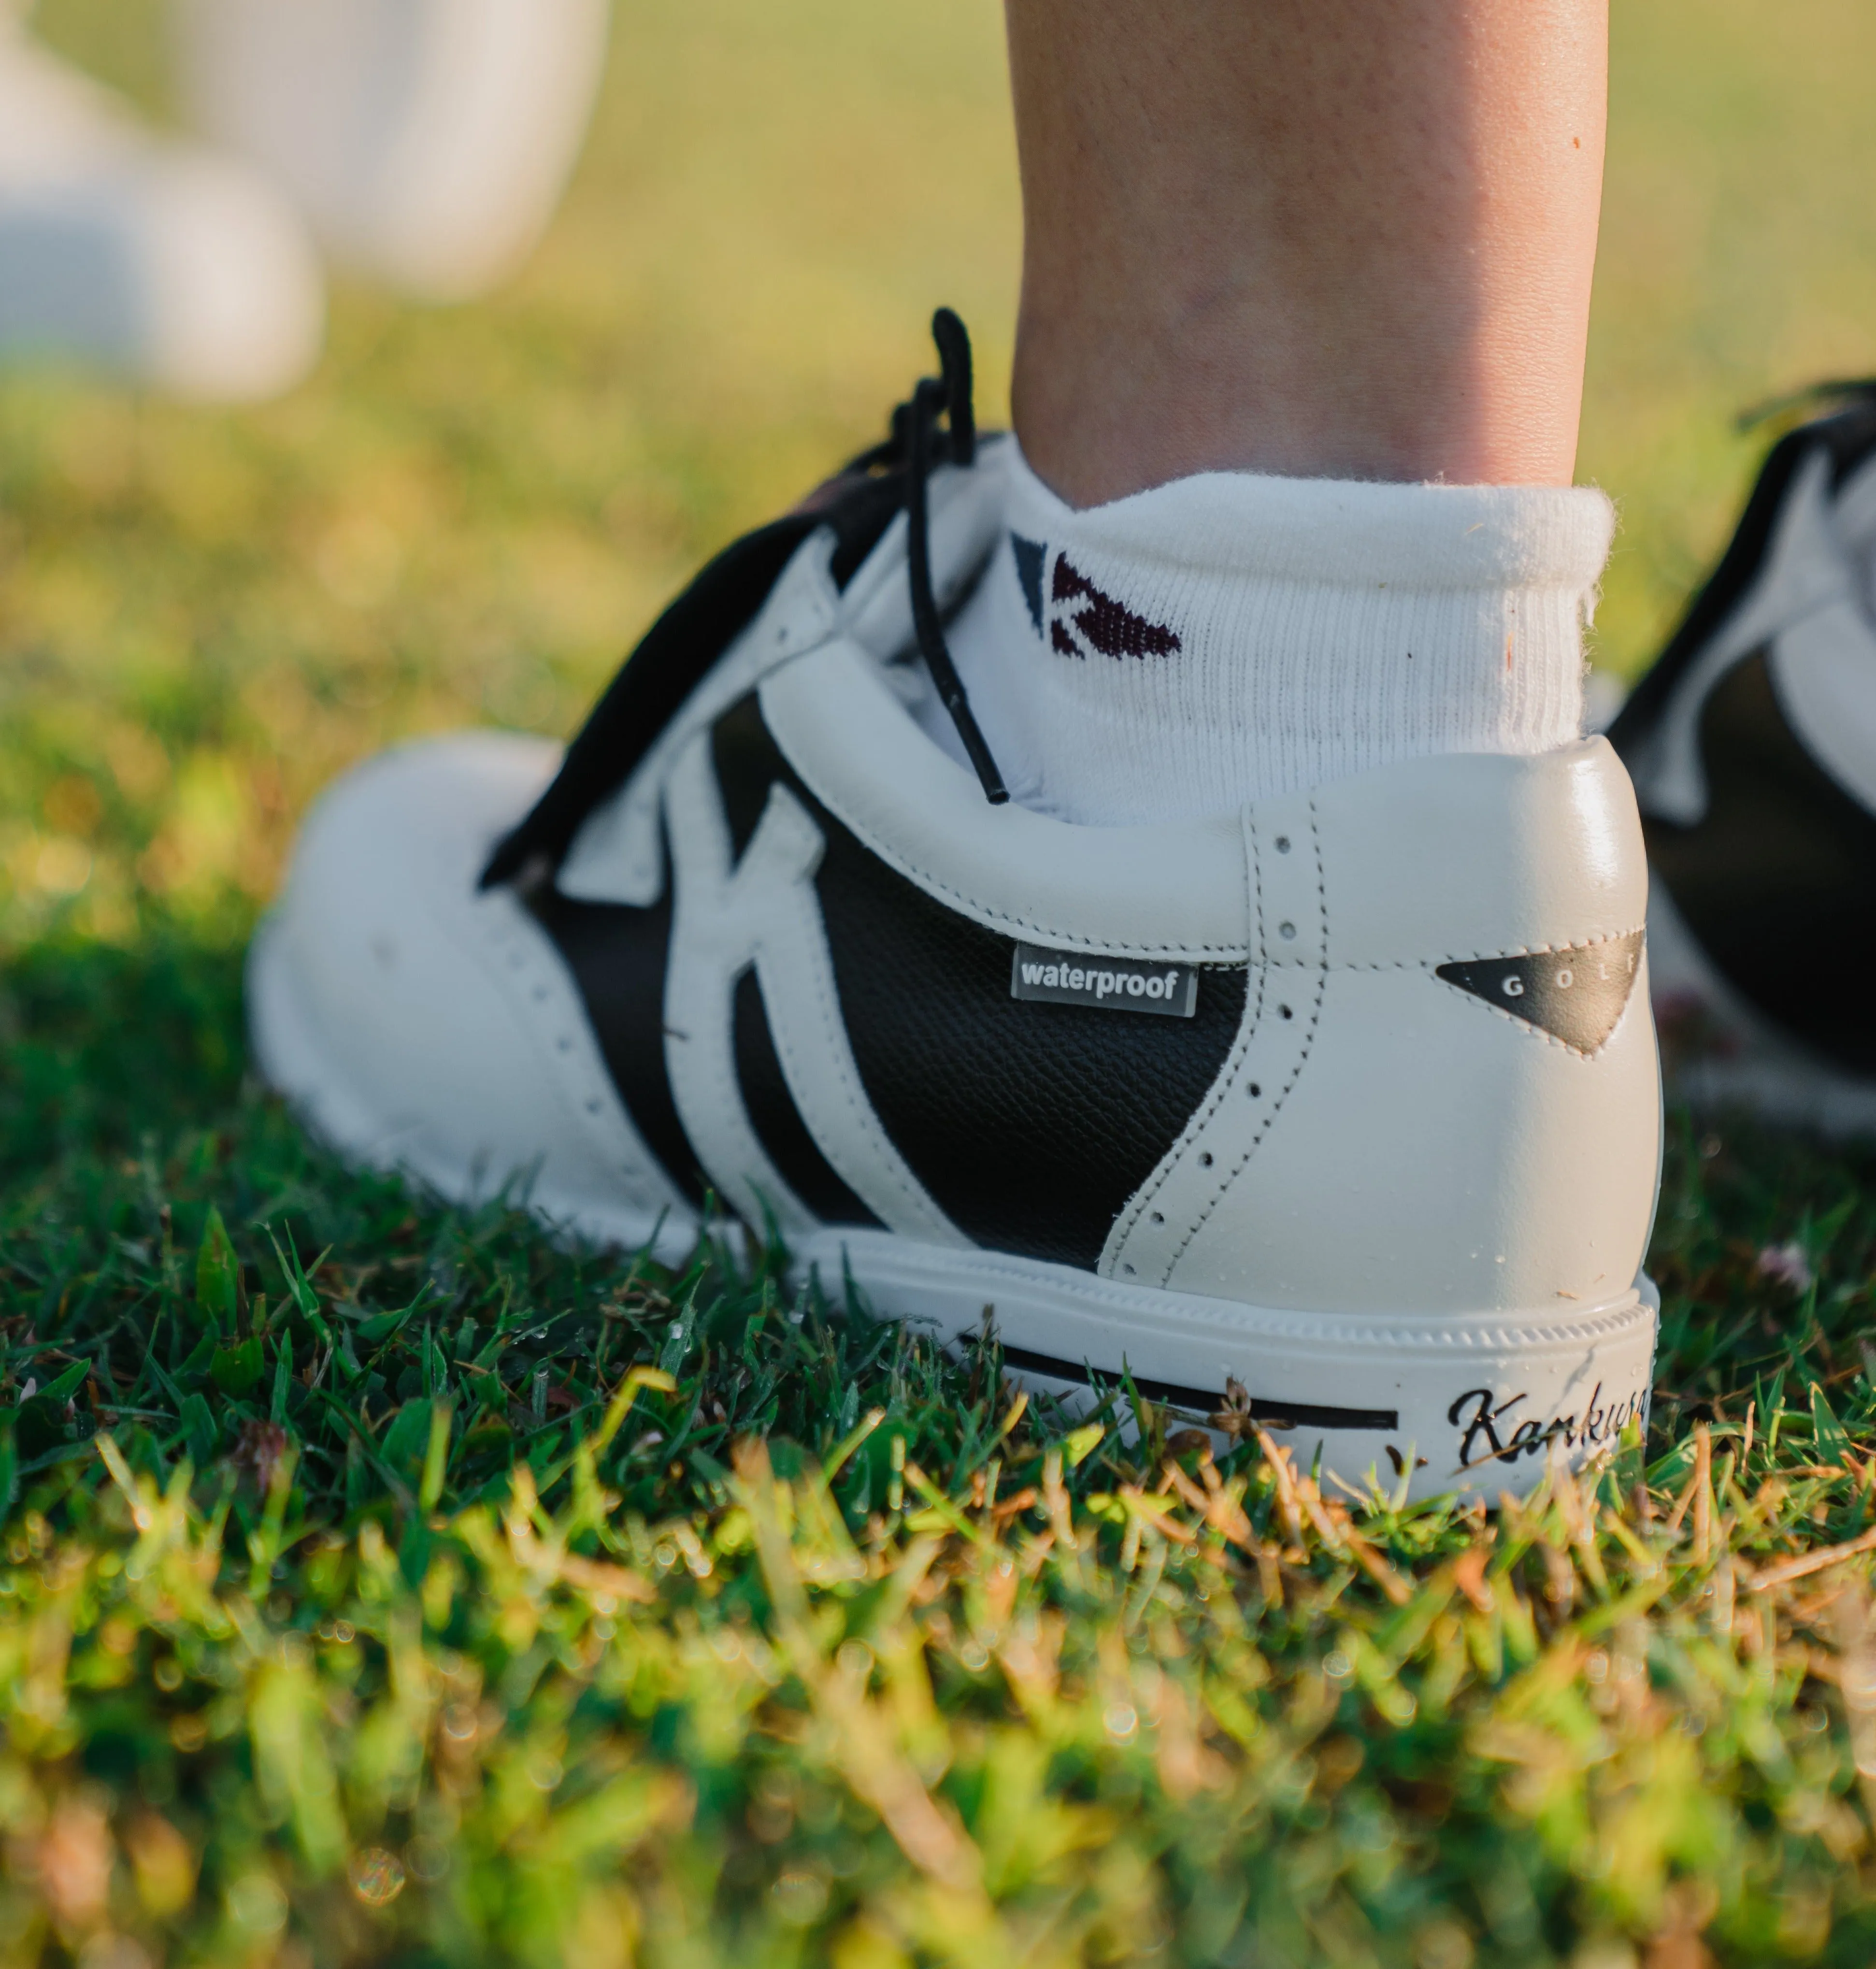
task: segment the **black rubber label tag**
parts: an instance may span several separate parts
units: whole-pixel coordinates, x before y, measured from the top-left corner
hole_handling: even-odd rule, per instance
[[[1606,1043],[1619,1021],[1638,972],[1644,933],[1637,931],[1602,942],[1541,953],[1451,962],[1436,967],[1437,978],[1583,1052],[1592,1053]]]
[[[1197,968],[1182,964],[1060,952],[1019,943],[1013,956],[1011,992],[1013,997],[1029,1001],[1076,1005],[1187,1018],[1194,1016],[1198,977]]]

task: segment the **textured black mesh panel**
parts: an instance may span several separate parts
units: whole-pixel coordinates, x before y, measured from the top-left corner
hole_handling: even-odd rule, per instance
[[[996,1249],[1092,1269],[1117,1215],[1181,1131],[1223,1066],[1243,1017],[1246,975],[1241,966],[1204,972],[1192,1020],[1159,1019],[1124,1011],[1019,1001],[1010,997],[1011,942],[954,913],[888,868],[823,809],[813,809],[829,840],[818,882],[845,1022],[867,1092],[889,1134],[936,1202],[974,1241]]]
[[[1196,1017],[1175,1021],[1122,1011],[1015,1001],[1009,991],[1012,942],[952,912],[880,861],[818,802],[782,760],[751,696],[725,713],[714,735],[714,758],[738,844],[747,844],[775,778],[782,778],[813,816],[828,840],[817,885],[834,963],[842,1013],[868,1095],[888,1133],[935,1201],[976,1241],[997,1249],[1092,1268],[1116,1216],[1181,1132],[1221,1069],[1243,1018],[1246,978],[1242,967],[1209,969],[1201,975]]]

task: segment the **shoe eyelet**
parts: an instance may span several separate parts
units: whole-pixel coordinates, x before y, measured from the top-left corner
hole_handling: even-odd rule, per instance
[[[1285,941],[1294,941],[1297,934],[1296,926],[1293,922],[1285,921],[1279,925],[1279,935]]]
[[[1198,1160],[1200,1167],[1209,1168],[1213,1166],[1214,1160],[1213,1153],[1209,1151],[1200,1152]]]
[[[1261,1098],[1261,1087],[1259,1083],[1252,1082],[1249,1085],[1247,1090],[1249,1096],[1253,1099]]]
[[[1275,845],[1277,852],[1281,854],[1288,855],[1291,849],[1291,842],[1288,835],[1279,835],[1275,839]]]
[[[1150,1222],[1156,1226],[1163,1225],[1165,1221],[1164,1214],[1156,1211],[1150,1213]]]
[[[1292,1008],[1287,1005],[1280,1005],[1278,1009],[1281,1018],[1285,1020],[1291,1020],[1294,1017]]]
[[[1130,1263],[1124,1263],[1122,1268],[1124,1273],[1129,1276],[1136,1276],[1136,1267]]]

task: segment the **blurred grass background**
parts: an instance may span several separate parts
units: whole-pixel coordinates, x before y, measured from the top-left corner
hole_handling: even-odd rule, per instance
[[[998,0],[885,7],[863,0],[635,0],[619,8],[605,99],[579,177],[548,242],[518,284],[488,305],[426,310],[340,285],[327,359],[313,382],[280,404],[231,414],[170,406],[44,369],[0,377],[0,945],[17,949],[51,930],[127,939],[153,907],[214,940],[238,939],[271,887],[297,813],[335,770],[400,735],[475,720],[565,732],[664,598],[711,547],[789,499],[866,440],[928,356],[923,325],[936,300],[958,306],[978,337],[986,415],[998,415],[1006,393],[1019,237]],[[1624,520],[1598,628],[1598,661],[1624,675],[1644,663],[1730,524],[1761,442],[1732,428],[1738,407],[1814,376],[1876,369],[1876,136],[1868,102],[1876,16],[1865,0],[1615,0],[1611,153],[1580,475],[1616,496]],[[155,0],[44,0],[46,34],[164,116],[163,26]]]

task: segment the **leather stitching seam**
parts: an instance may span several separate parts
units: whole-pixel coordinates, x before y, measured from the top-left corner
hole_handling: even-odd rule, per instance
[[[1187,1250],[1270,1133],[1311,1057],[1320,1022],[1329,972],[1330,927],[1317,808],[1313,797],[1309,803],[1311,844],[1315,864],[1317,898],[1321,931],[1322,961],[1313,968],[1318,978],[1308,1020],[1299,1040],[1293,1066],[1248,1146],[1230,1169],[1217,1182],[1210,1200],[1204,1205],[1165,1267],[1162,1282],[1169,1280]],[[1263,981],[1259,981],[1259,1009],[1261,1016]]]
[[[1248,963],[1250,952],[1243,943],[1133,942],[1116,939],[1098,939],[1065,931],[1000,909],[948,882],[883,843],[875,832],[818,791],[816,794],[870,851],[934,897],[943,898],[967,913],[974,913],[1054,946],[1094,952],[1143,953],[1191,959],[1195,953],[1207,959]]]
[[[1123,1212],[1114,1247],[1117,1261],[1153,1199],[1162,1193],[1183,1161],[1185,1151],[1197,1141],[1237,1083],[1244,1056],[1261,1025],[1265,981],[1262,968],[1246,962],[1246,973],[1256,972],[1255,994],[1248,975],[1245,1011],[1227,1059],[1201,1102],[1187,1121],[1159,1169],[1135,1195]],[[1256,945],[1260,948],[1264,940],[1261,857],[1256,847],[1254,829],[1247,814],[1244,829],[1249,905],[1253,920]]]

